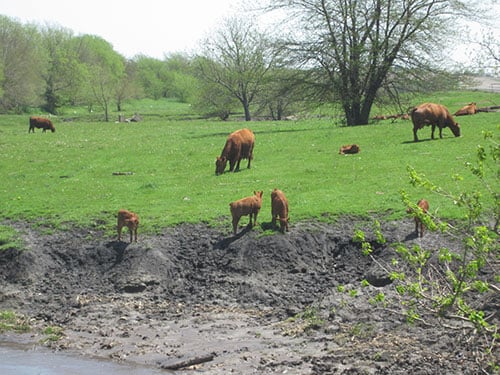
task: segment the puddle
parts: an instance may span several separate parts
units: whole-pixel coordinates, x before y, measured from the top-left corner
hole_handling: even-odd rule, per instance
[[[5,375],[89,375],[101,374],[128,375],[166,374],[170,373],[163,370],[144,366],[119,364],[104,360],[76,356],[59,352],[55,353],[44,348],[36,346],[19,343],[5,342],[0,340],[0,374]]]

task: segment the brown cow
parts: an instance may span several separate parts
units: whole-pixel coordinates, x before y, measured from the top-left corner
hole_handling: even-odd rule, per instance
[[[247,169],[251,167],[251,161],[253,158],[253,151],[255,138],[253,132],[250,130],[245,128],[234,132],[229,135],[222,151],[221,156],[216,158],[216,175],[223,174],[228,160],[230,164],[230,172],[237,171],[240,169],[240,163],[241,159],[248,159]]]
[[[460,125],[454,121],[453,117],[445,106],[439,104],[429,103],[424,103],[412,109],[411,114],[413,125],[414,141],[418,142],[417,131],[425,126],[431,125],[432,127],[431,138],[434,139],[434,133],[436,125],[439,129],[440,138],[442,138],[442,129],[448,126],[456,137],[460,136]]]
[[[478,111],[478,109],[475,102],[472,102],[458,110],[454,115],[456,116],[471,115],[476,114]]]
[[[243,198],[229,204],[232,217],[233,233],[236,234],[239,221],[242,216],[249,215],[249,227],[255,226],[257,223],[257,216],[259,212],[262,205],[262,201],[263,191],[258,192],[254,190],[254,195],[249,197]],[[254,218],[252,226],[252,224],[252,214]]]
[[[289,213],[288,205],[288,201],[284,193],[280,190],[274,189],[271,194],[272,216],[272,224],[275,229],[276,225],[276,218],[278,217],[280,224],[280,230],[283,234],[285,231],[289,231],[288,221],[289,223],[288,211]]]
[[[415,227],[415,231],[417,235],[418,238],[419,234],[419,226],[420,228],[420,237],[423,237],[424,231],[424,224],[417,214],[414,214]],[[429,205],[428,201],[424,199],[420,199],[417,204],[423,214],[427,214],[429,209]],[[407,213],[413,213],[413,209],[411,207],[407,209]]]
[[[340,147],[339,154],[355,154],[360,152],[360,148],[359,145],[355,144],[351,144],[353,145],[344,145]]]
[[[34,133],[35,127],[43,129],[42,132],[46,132],[47,129],[52,130],[50,131],[55,132],[55,128],[50,119],[45,118],[41,117],[31,116],[29,120],[29,133],[32,132]]]
[[[138,215],[132,212],[122,209],[118,213],[117,229],[118,233],[118,241],[121,241],[121,233],[124,226],[128,227],[130,234],[130,242],[134,241],[133,240],[133,234],[135,242],[137,242],[137,232],[139,224],[139,219]]]

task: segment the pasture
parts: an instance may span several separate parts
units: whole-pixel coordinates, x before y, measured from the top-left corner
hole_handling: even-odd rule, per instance
[[[475,161],[477,145],[487,145],[481,131],[493,131],[497,143],[500,113],[480,113],[456,118],[461,127],[462,136],[456,139],[448,128],[443,130],[443,139],[430,140],[431,128],[427,127],[419,131],[420,142],[414,144],[411,121],[382,121],[373,125],[353,127],[333,126],[330,118],[313,118],[294,121],[258,121],[254,122],[172,119],[165,115],[135,108],[145,119],[139,123],[90,122],[76,118],[70,122],[64,122],[59,118],[52,118],[57,132],[28,134],[28,115],[0,116],[1,220],[26,220],[45,226],[63,229],[71,225],[88,226],[114,233],[117,211],[122,208],[137,212],[142,220],[139,232],[155,232],[164,227],[187,222],[205,222],[215,225],[222,225],[227,233],[231,232],[229,202],[251,195],[254,190],[264,190],[264,200],[258,223],[271,222],[270,193],[275,188],[283,189],[290,203],[290,223],[308,219],[333,220],[340,215],[384,215],[390,218],[400,218],[406,215],[399,192],[403,189],[416,201],[424,196],[430,201],[430,213],[446,218],[457,219],[464,213],[449,200],[413,187],[409,183],[407,166],[411,166],[437,184],[454,192],[485,190],[463,164]],[[243,159],[240,172],[215,176],[215,158],[219,156],[228,134],[243,127],[252,128],[256,138],[252,169],[246,170],[247,161]],[[353,155],[339,155],[339,146],[351,143],[360,144],[361,153]],[[478,93],[463,94],[460,103],[474,100]],[[446,100],[439,100],[453,112],[462,105],[447,104]],[[494,101],[500,102],[500,95],[488,94],[489,105]],[[163,101],[162,110],[167,112],[172,103]],[[463,180],[455,183],[454,175],[463,175]],[[493,185],[495,176],[488,176]],[[247,224],[247,217],[239,224]]]

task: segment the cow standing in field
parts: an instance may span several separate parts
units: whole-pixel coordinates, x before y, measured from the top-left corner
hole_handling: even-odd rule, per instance
[[[42,132],[46,132],[46,130],[50,130],[55,133],[55,128],[50,119],[45,118],[41,117],[31,116],[29,120],[29,133],[32,132],[34,133],[35,128],[39,128],[43,129]]]
[[[288,214],[289,210],[288,205],[288,201],[284,193],[280,190],[274,189],[271,194],[271,198],[272,222],[273,227],[276,228],[276,219],[280,220],[280,230],[283,234],[285,231],[289,232],[289,225],[288,227],[289,218]]]
[[[461,108],[454,114],[455,116],[472,115],[477,113],[478,111],[477,107],[475,102],[473,102]]]
[[[253,158],[253,151],[255,139],[253,132],[250,130],[245,128],[234,132],[229,135],[222,151],[221,156],[216,158],[216,175],[223,174],[228,160],[230,165],[230,172],[237,171],[240,169],[240,163],[241,159],[248,159],[247,169],[251,167],[251,161]]]
[[[249,227],[251,228],[257,224],[257,216],[260,210],[262,205],[262,201],[263,191],[254,191],[254,195],[229,203],[232,217],[233,234],[236,234],[239,221],[242,216],[249,215]],[[254,219],[252,225],[252,215]]]
[[[453,117],[445,106],[439,104],[429,103],[424,103],[412,109],[411,114],[413,125],[414,142],[418,142],[417,131],[425,126],[432,126],[431,138],[434,139],[434,133],[436,125],[439,129],[440,138],[442,138],[442,129],[448,126],[456,137],[460,136],[460,125],[454,121]]]
[[[407,209],[407,213],[413,213],[414,215],[415,227],[415,232],[419,237],[419,228],[420,230],[420,237],[423,237],[425,225],[416,213],[415,214],[413,210],[411,207]],[[420,210],[421,210],[422,214],[427,214],[429,209],[429,204],[427,200],[423,199],[422,199],[418,201],[417,205]]]
[[[122,229],[125,225],[129,229],[130,235],[130,242],[133,242],[133,234],[134,236],[134,240],[136,243],[138,238],[137,232],[139,224],[139,219],[138,215],[132,212],[122,209],[118,213],[117,227],[118,237],[118,241],[121,241],[121,235]]]
[[[344,154],[355,154],[360,152],[360,148],[359,145],[355,144],[350,144],[352,145],[344,145],[340,147],[339,154],[343,155]]]

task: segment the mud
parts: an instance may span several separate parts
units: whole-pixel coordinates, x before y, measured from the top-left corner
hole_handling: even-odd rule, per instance
[[[476,338],[472,339],[470,326],[430,320],[408,324],[399,303],[390,304],[400,298],[380,264],[396,256],[391,243],[418,244],[435,253],[443,246],[456,248],[460,243],[441,234],[428,232],[422,239],[414,237],[412,220],[382,223],[382,228],[388,245],[376,245],[373,258],[363,255],[359,244],[352,241],[355,228],[369,229],[371,223],[344,217],[335,224],[312,222],[295,223],[288,234],[275,233],[257,228],[242,231],[235,237],[227,230],[199,224],[167,228],[159,235],[139,236],[139,243],[118,242],[93,229],[46,233],[25,223],[10,223],[19,231],[26,245],[25,251],[8,250],[0,254],[0,310],[12,310],[30,317],[33,327],[61,326],[65,335],[60,339],[45,344],[56,350],[160,368],[175,367],[185,360],[196,364],[186,368],[208,374],[231,373],[345,374],[474,374],[492,371],[491,357],[498,362],[498,345],[490,346],[493,354],[486,358],[483,343]],[[498,320],[499,297],[495,294],[485,296],[485,311]],[[44,335],[35,329],[29,336],[37,343]],[[373,303],[383,293],[386,303]]]

